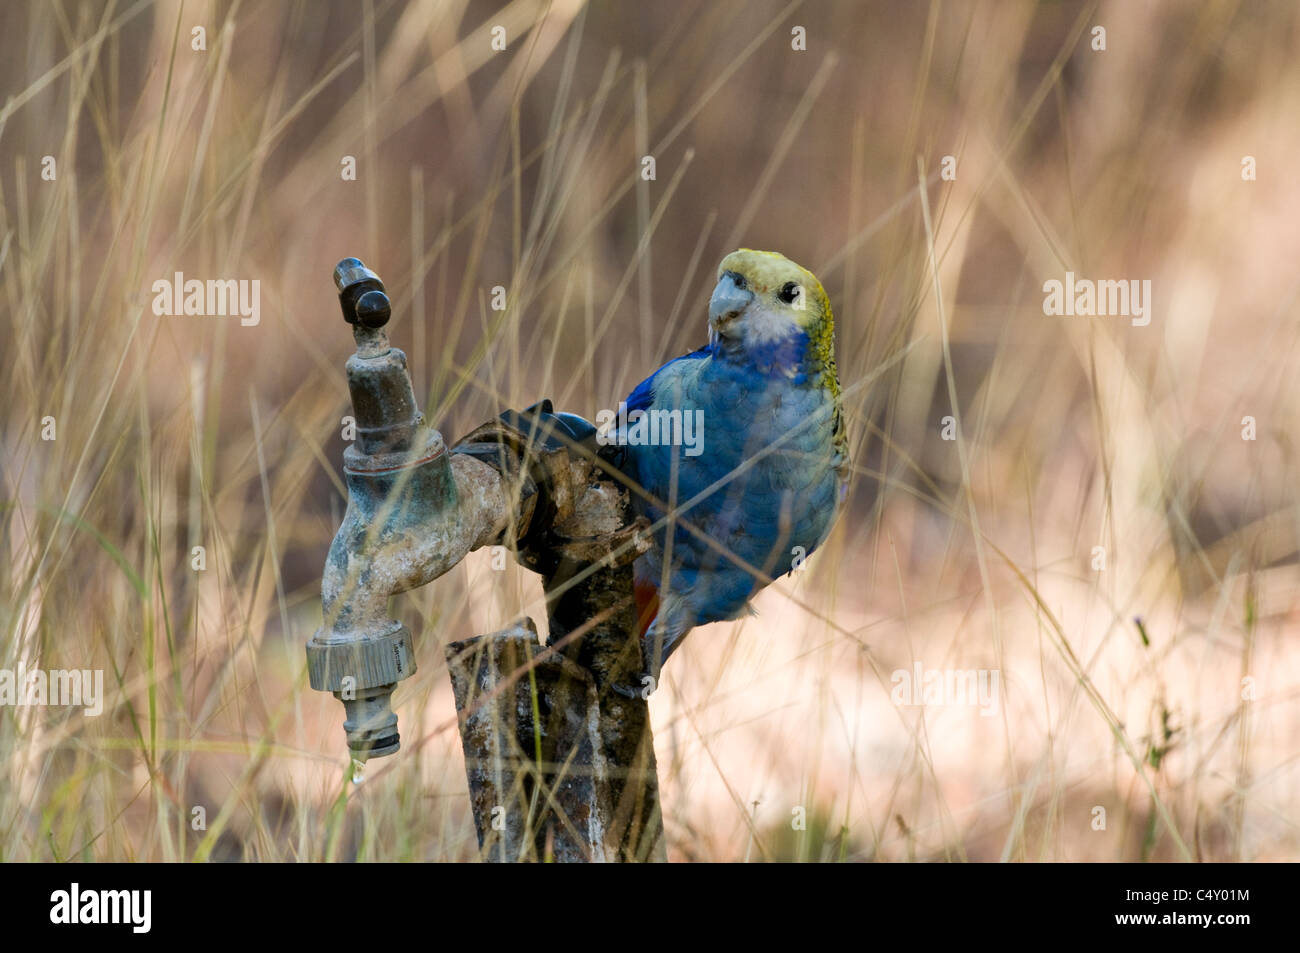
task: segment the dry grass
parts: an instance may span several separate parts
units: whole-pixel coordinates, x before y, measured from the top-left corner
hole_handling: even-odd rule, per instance
[[[1297,505],[1297,300],[1300,13],[1290,2],[584,4],[580,2],[120,3],[4,4],[0,26],[0,667],[103,669],[107,699],[98,718],[74,708],[0,707],[0,860],[465,860],[477,855],[442,645],[526,613],[543,622],[540,585],[522,570],[494,573],[481,552],[439,582],[393,603],[418,636],[420,672],[397,691],[405,748],[349,786],[338,702],[306,687],[303,644],[319,622],[320,566],[345,502],[339,467],[350,339],[334,301],[329,269],[346,254],[364,258],[394,292],[394,326],[432,420],[449,440],[499,411],[550,395],[559,407],[594,417],[665,359],[700,343],[714,264],[736,245],[778,249],[817,272],[833,299],[857,474],[849,507],[823,552],[758,598],[759,617],[694,633],[652,703],[674,859],[1260,860],[1300,858],[1300,509]],[[1064,274],[1153,281],[1154,320],[1044,316],[1042,282]],[[151,283],[174,274],[260,279],[262,319],[154,316]],[[893,705],[890,673],[922,667],[1000,672],[998,710]],[[1090,50],[1092,25],[1106,26],[1107,51]],[[791,51],[792,26],[807,28],[808,51]],[[938,177],[945,154],[958,157],[956,181]],[[489,48],[495,24],[507,27],[508,51]],[[1258,181],[1241,180],[1242,156],[1256,157]],[[495,285],[509,289],[504,313],[488,306]],[[639,178],[643,154],[656,157],[656,181]],[[189,48],[193,26],[206,27],[207,51]],[[357,158],[357,181],[340,179],[343,156]],[[1256,418],[1257,440],[1241,440],[1242,417]],[[206,570],[191,570],[193,546],[206,547]]]

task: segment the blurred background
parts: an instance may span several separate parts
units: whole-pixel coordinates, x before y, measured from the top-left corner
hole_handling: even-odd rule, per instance
[[[350,784],[339,702],[306,686],[304,644],[320,622],[320,568],[344,508],[341,418],[351,412],[342,364],[354,349],[330,279],[336,261],[355,254],[382,275],[394,300],[393,343],[405,349],[425,414],[450,442],[501,410],[543,399],[592,419],[667,359],[703,344],[717,261],[739,245],[780,251],[817,273],[831,297],[855,470],[850,501],[827,545],[756,599],[757,617],[695,631],[651,700],[671,860],[1294,860],[1300,858],[1300,513],[1297,484],[1300,97],[1300,8],[1289,2],[603,2],[62,2],[0,6],[0,668],[103,670],[103,714],[67,707],[0,706],[0,858],[7,860],[474,860],[478,855],[442,645],[545,611],[537,577],[477,552],[449,575],[392,603],[417,636],[419,672],[396,692],[404,748]],[[1151,319],[1045,315],[1043,283],[1075,276],[1151,281]],[[174,276],[259,280],[260,318],[155,315],[153,282]],[[896,671],[996,671],[995,706],[896,704]]]

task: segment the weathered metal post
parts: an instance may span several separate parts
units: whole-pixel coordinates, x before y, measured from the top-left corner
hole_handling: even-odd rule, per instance
[[[395,754],[400,744],[390,697],[397,683],[416,671],[412,633],[387,614],[390,595],[429,583],[480,546],[498,543],[514,548],[522,564],[542,574],[547,595],[550,641],[543,647],[531,622],[446,647],[459,718],[474,817],[484,860],[637,861],[666,859],[647,701],[611,691],[643,669],[632,592],[631,562],[648,546],[645,519],[629,521],[628,493],[598,458],[594,427],[577,416],[553,412],[549,400],[521,413],[510,411],[477,429],[450,451],[418,410],[403,353],[390,345],[385,330],[391,308],[381,280],[357,259],[344,259],[334,271],[341,304],[358,344],[347,370],[359,441],[343,455],[350,500],[322,576],[323,625],[306,646],[311,687],[332,692],[346,705],[345,729],[354,759]]]
[[[553,414],[548,401],[520,415],[509,415],[472,433],[457,449],[488,456],[496,445],[518,446],[527,440],[535,482],[553,494],[557,463],[568,471],[570,498],[549,504],[552,519],[542,521],[519,540],[519,562],[543,575],[548,607],[549,644],[543,649],[531,623],[448,646],[447,655],[462,723],[462,736],[480,840],[486,859],[649,861],[666,859],[647,700],[613,692],[610,686],[630,684],[643,668],[632,589],[632,562],[647,546],[645,520],[629,521],[627,490],[603,472],[594,450],[594,428],[577,417]]]
[[[607,825],[608,841],[621,861],[663,860],[662,825],[658,797],[657,773],[647,700],[612,691],[610,686],[635,684],[643,666],[633,593],[632,562],[641,550],[637,536],[648,527],[627,522],[627,493],[613,485],[597,484],[591,495],[601,497],[588,511],[548,533],[545,546],[525,554],[536,561],[544,579],[552,645],[563,646],[564,656],[590,675],[595,689],[601,751],[596,763],[604,766],[612,814]]]

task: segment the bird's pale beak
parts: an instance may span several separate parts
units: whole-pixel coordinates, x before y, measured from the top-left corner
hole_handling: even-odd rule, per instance
[[[720,279],[711,296],[709,310],[710,326],[716,330],[720,329],[743,311],[754,298],[753,292],[741,286],[731,273],[726,273]]]

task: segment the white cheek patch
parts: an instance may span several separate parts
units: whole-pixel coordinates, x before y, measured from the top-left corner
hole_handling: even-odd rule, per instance
[[[740,317],[740,326],[744,341],[748,344],[764,344],[782,340],[796,334],[800,329],[800,325],[793,314],[783,309],[779,310],[751,305]]]

